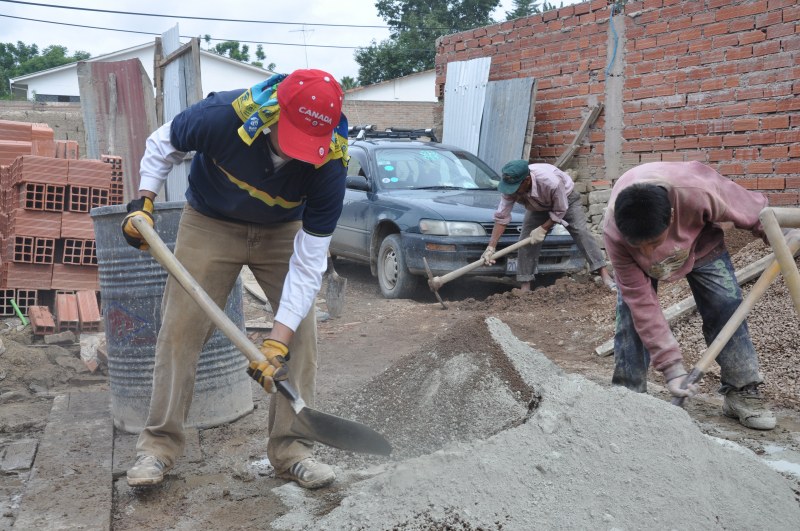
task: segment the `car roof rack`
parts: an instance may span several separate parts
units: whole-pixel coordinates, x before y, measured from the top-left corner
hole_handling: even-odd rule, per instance
[[[378,131],[374,125],[357,125],[348,127],[348,136],[360,140],[371,138],[393,138],[415,140],[421,137],[427,137],[434,142],[438,142],[434,129],[430,128],[425,129],[421,128],[417,129],[393,127],[389,127],[382,131]]]

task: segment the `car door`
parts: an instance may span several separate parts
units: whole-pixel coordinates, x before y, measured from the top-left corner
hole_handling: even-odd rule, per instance
[[[348,183],[344,198],[342,212],[331,240],[331,252],[335,255],[353,258],[364,261],[369,261],[369,249],[371,225],[368,219],[370,192],[357,188],[359,182],[363,185],[364,181],[358,177],[365,177],[370,188],[373,184],[369,179],[369,171],[366,152],[362,148],[355,146],[350,146],[349,153],[351,157],[348,167]]]

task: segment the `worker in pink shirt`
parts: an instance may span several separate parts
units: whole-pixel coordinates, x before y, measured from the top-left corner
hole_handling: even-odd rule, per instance
[[[696,383],[685,390],[682,386],[687,376],[680,348],[661,309],[656,291],[658,282],[687,279],[703,321],[703,332],[707,344],[711,343],[741,303],[742,297],[719,223],[730,222],[738,228],[752,231],[754,235],[765,238],[759,215],[768,202],[762,194],[749,191],[700,162],[655,162],[641,165],[626,172],[614,184],[604,222],[604,234],[606,249],[614,269],[618,288],[617,321],[614,347],[615,365],[612,383],[640,392],[646,392],[648,367],[650,363],[663,374],[669,392],[676,397],[691,396],[698,391]],[[723,413],[749,428],[767,430],[775,428],[776,418],[765,406],[758,387],[762,384],[757,356],[749,334],[747,323],[743,322],[716,359],[722,371],[720,393],[724,394]]]
[[[511,212],[515,203],[521,203],[526,209],[520,239],[531,238],[532,245],[519,248],[517,277],[522,291],[529,291],[531,283],[534,279],[542,243],[553,225],[559,224],[565,227],[586,259],[590,271],[600,275],[604,285],[613,291],[616,287],[606,268],[607,263],[599,246],[588,228],[579,192],[575,191],[571,177],[551,164],[529,164],[524,160],[512,160],[503,166],[501,180],[497,189],[503,194],[494,215],[494,224],[489,243],[482,256],[486,265],[494,264],[493,256],[498,241],[511,220]]]

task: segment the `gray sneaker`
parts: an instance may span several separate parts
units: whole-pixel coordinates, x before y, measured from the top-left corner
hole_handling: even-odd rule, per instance
[[[765,405],[761,394],[756,385],[750,385],[738,390],[729,391],[725,396],[723,404],[723,414],[728,417],[737,419],[744,426],[752,429],[769,430],[776,428],[776,419],[774,415]]]
[[[309,489],[314,489],[324,487],[331,484],[335,479],[335,474],[332,468],[328,465],[318,462],[313,458],[306,458],[294,464],[285,471],[277,475],[280,478],[292,480],[296,482],[301,487]]]
[[[157,457],[150,455],[141,455],[137,457],[134,466],[127,471],[127,481],[129,486],[147,486],[160,484],[163,480],[165,475],[172,467],[167,465]]]

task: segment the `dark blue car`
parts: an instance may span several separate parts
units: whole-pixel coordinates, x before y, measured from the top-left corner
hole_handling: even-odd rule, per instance
[[[477,157],[458,148],[431,141],[419,141],[420,133],[400,133],[372,132],[350,140],[350,161],[343,210],[331,242],[331,254],[369,264],[373,275],[377,276],[382,294],[387,298],[409,298],[427,277],[423,256],[435,276],[440,276],[479,259],[487,246],[493,225],[493,214],[501,197],[496,187],[500,177]],[[568,232],[557,225],[545,240],[538,266],[539,273],[571,273],[583,269],[585,262]],[[494,276],[515,275],[516,257],[511,255],[492,266],[476,268],[469,275]],[[518,241],[525,209],[517,204],[512,214],[512,219],[498,245],[499,249]]]

